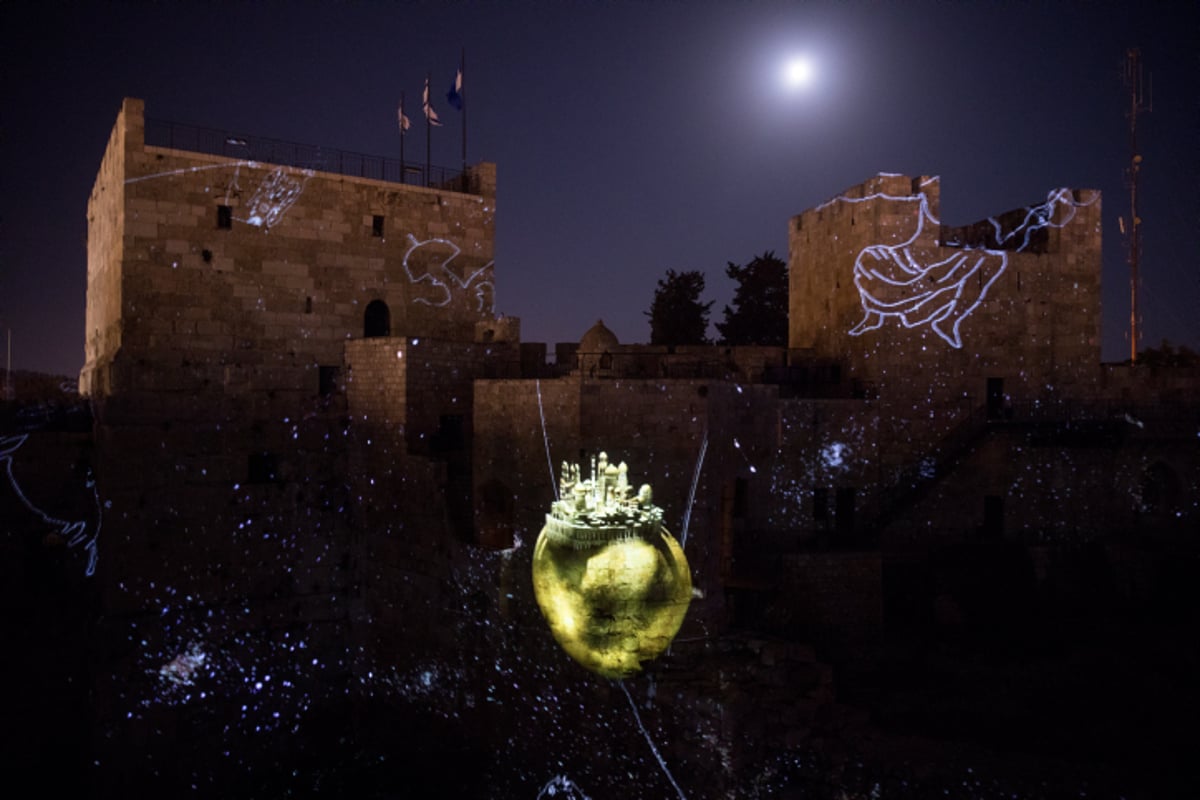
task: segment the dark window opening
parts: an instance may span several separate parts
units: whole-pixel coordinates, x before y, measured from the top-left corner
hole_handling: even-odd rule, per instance
[[[466,438],[464,430],[464,416],[460,414],[440,415],[439,427],[431,440],[430,447],[433,452],[438,453],[463,450],[466,446]]]
[[[813,509],[813,519],[816,521],[825,521],[828,517],[828,508],[829,502],[828,493],[828,489],[823,488],[814,488],[812,493]]]
[[[217,205],[217,227],[220,229],[232,229],[232,208],[227,205]]]
[[[306,297],[305,308],[305,313],[310,315],[313,311],[313,298],[310,296]]]
[[[372,222],[372,235],[375,237],[382,237],[384,233],[384,217],[381,215],[373,215]]]
[[[247,482],[260,484],[265,483],[273,483],[279,481],[279,467],[277,454],[266,452],[252,453],[248,456],[247,474]]]
[[[837,488],[835,502],[836,528],[839,534],[848,535],[853,533],[855,528],[855,511],[856,491],[854,487]]]
[[[211,250],[207,249],[203,249],[201,254],[203,259],[205,263],[211,263],[213,258],[213,254]]]
[[[732,512],[735,519],[744,519],[748,514],[749,505],[748,498],[748,483],[745,478],[739,477],[735,479],[733,506]]]
[[[1002,536],[1004,525],[1004,508],[1003,497],[994,495],[986,495],[984,499],[984,514],[983,529],[984,535],[990,538],[998,538]]]
[[[367,305],[364,315],[364,338],[386,337],[391,335],[390,326],[390,314],[387,304],[381,300],[373,300]]]
[[[328,397],[334,394],[338,388],[338,382],[340,371],[339,366],[318,366],[318,389],[320,397]]]

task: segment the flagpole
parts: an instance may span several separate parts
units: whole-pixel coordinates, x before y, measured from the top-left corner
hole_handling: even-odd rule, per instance
[[[432,107],[432,101],[429,95],[430,93],[431,71],[427,71],[427,77],[423,101],[426,121],[427,137],[427,145],[425,179],[425,186],[428,187],[431,183],[430,179],[431,161],[431,132],[432,128],[430,111]]]
[[[462,87],[461,91],[462,103],[462,170],[465,182],[467,163],[467,105],[465,101],[465,44],[462,48],[460,56],[460,72],[462,75]]]
[[[405,130],[404,129],[404,116],[405,96],[402,90],[400,100],[400,106],[398,123],[400,135],[400,183],[406,183],[406,169],[404,147]]]

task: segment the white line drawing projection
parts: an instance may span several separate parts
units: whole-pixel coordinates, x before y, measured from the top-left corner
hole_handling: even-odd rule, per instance
[[[299,180],[282,166],[275,169],[265,177],[255,190],[246,207],[245,218],[235,217],[241,221],[260,227],[269,228],[279,221],[300,196],[308,182],[315,173],[311,170],[302,170],[303,180]]]
[[[130,184],[176,175],[195,173],[195,172],[226,168],[230,166],[239,167],[244,165],[253,167],[257,166],[256,162],[250,161],[238,161],[232,162],[199,166],[189,167],[166,171],[143,176],[128,178],[123,183]]]
[[[186,651],[179,654],[160,668],[158,672],[159,677],[172,683],[189,686],[194,685],[195,678],[207,659],[207,655],[197,643],[191,643]]]
[[[238,220],[267,230],[279,221],[301,195],[308,182],[316,174],[312,169],[297,170],[279,166],[266,175],[256,188],[245,208],[245,215],[233,217]],[[234,175],[225,192],[225,203],[229,205],[231,195],[236,196],[242,192],[238,182],[241,166],[253,168],[261,166],[258,162],[244,160],[218,164],[183,168],[126,179],[125,184],[133,183],[214,169],[234,167]],[[296,171],[303,176],[302,180],[295,176]]]
[[[65,539],[68,548],[82,545],[87,553],[87,562],[85,573],[89,577],[94,574],[98,557],[98,540],[102,521],[101,506],[94,478],[89,470],[85,486],[91,491],[96,504],[97,514],[94,528],[89,533],[89,523],[85,520],[63,520],[52,516],[34,505],[23,492],[13,472],[13,455],[29,437],[26,433],[18,436],[0,437],[0,459],[13,491],[21,503],[46,524],[56,529],[56,533]]]
[[[477,311],[491,313],[493,302],[494,286],[492,280],[494,261],[490,261],[461,278],[450,265],[461,253],[461,249],[448,239],[435,238],[419,241],[411,234],[406,234],[410,244],[403,258],[403,266],[411,283],[429,288],[428,294],[415,297],[413,302],[439,307],[443,307],[451,303],[456,293],[473,294]]]
[[[562,798],[562,800],[589,800],[588,796],[572,781],[564,775],[554,777],[544,785],[537,796],[537,800],[545,798]]]
[[[926,324],[949,345],[957,349],[962,347],[961,324],[983,301],[1008,264],[1008,252],[1026,251],[1034,233],[1048,227],[1062,228],[1073,219],[1078,208],[1095,202],[1096,195],[1083,202],[1074,200],[1070,189],[1051,190],[1045,202],[1026,209],[1023,218],[1008,231],[997,216],[988,218],[992,231],[986,246],[962,245],[948,241],[947,246],[962,248],[938,261],[929,259],[929,252],[914,247],[926,224],[941,225],[930,210],[926,193],[898,196],[876,193],[862,198],[840,197],[831,202],[863,203],[877,200],[920,204],[916,229],[910,238],[896,245],[875,244],[863,248],[857,256],[854,267],[854,280],[864,312],[862,320],[848,331],[853,337],[878,329],[892,318],[909,329]],[[1059,221],[1053,219],[1060,205],[1064,210]]]
[[[230,197],[240,197],[242,191],[238,181],[242,164],[239,163],[235,165],[234,175],[230,183],[226,186],[224,200],[226,205],[231,205]]]

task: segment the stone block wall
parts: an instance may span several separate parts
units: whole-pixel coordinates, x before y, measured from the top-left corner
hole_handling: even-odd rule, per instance
[[[882,559],[878,552],[856,553],[814,553],[794,554],[784,557],[784,577],[780,585],[780,597],[773,605],[772,624],[803,641],[815,641],[834,649],[850,648],[866,651],[879,645],[883,626]]]
[[[852,520],[838,518],[837,496],[839,491],[852,490],[855,494],[855,515],[862,520],[876,498],[876,490],[883,479],[881,455],[887,449],[881,438],[880,420],[874,406],[860,401],[800,399],[781,402],[781,439],[773,477],[775,485],[769,520],[771,527],[795,532],[799,541],[844,546],[853,543]],[[852,530],[837,535],[839,524]]]
[[[515,342],[484,343],[464,342],[420,337],[409,339],[404,350],[407,363],[408,386],[407,393],[409,406],[407,432],[409,448],[415,452],[435,453],[469,448],[473,426],[474,383],[477,378],[499,378],[514,377],[519,374],[519,344]]]
[[[553,500],[561,461],[577,461],[580,451],[580,393],[582,384],[577,380],[556,379],[552,380],[489,380],[476,382],[472,446],[476,528],[481,542],[492,546],[510,547],[518,537],[530,546],[539,532]]]
[[[1062,395],[1094,392],[1099,354],[1100,268],[1100,193],[1089,190],[1056,190],[1043,202],[970,226],[951,229],[940,224],[938,179],[884,174],[792,219],[789,229],[790,276],[789,347],[844,358],[850,378],[877,386],[911,409],[910,399],[922,403],[968,395],[984,403],[990,378],[1002,380],[1003,392],[1016,400],[1055,402]],[[991,242],[980,239],[980,231],[993,230]]]
[[[80,391],[86,395],[109,392],[107,368],[121,344],[122,271],[125,217],[126,132],[132,127],[134,136],[140,135],[139,125],[142,119],[142,103],[137,100],[126,100],[111,133],[88,203],[88,287],[85,320],[85,363],[80,380]]]
[[[536,381],[477,381],[473,446],[475,517],[481,539],[506,546],[514,534],[529,545],[537,536],[553,500],[561,462],[579,463],[586,479],[592,458],[604,450],[612,463],[627,462],[632,484],[650,483],[656,504],[663,507],[667,529],[682,542],[687,531],[686,551],[696,584],[707,597],[689,613],[689,625],[720,619],[723,612],[722,582],[731,539],[740,529],[765,527],[773,500],[772,467],[779,442],[777,391],[773,386],[745,386],[719,381],[685,380],[583,380],[571,377]]]
[[[890,522],[884,536],[885,546],[905,547],[917,542],[928,545],[949,541],[1000,541],[1073,547],[1115,535],[1140,536],[1149,531],[1166,538],[1193,529],[1200,516],[1200,457],[1189,439],[1195,436],[1196,417],[1193,411],[1185,433],[1175,424],[1177,417],[1161,416],[1122,417],[991,426],[948,475],[930,478],[911,506]]]
[[[365,336],[368,323],[379,329],[371,333],[474,340],[476,323],[491,319],[495,170],[491,164],[477,167],[469,178],[482,195],[404,185],[144,145],[143,103],[128,99],[121,111],[93,195],[90,214],[88,358],[80,381],[86,393],[103,387],[102,395],[126,391],[143,361],[169,368],[206,366],[214,376],[229,362],[283,365],[337,365],[344,340]],[[107,366],[120,358],[132,365],[128,371]],[[370,303],[378,310],[367,320]]]
[[[408,412],[407,391],[407,362],[404,357],[408,341],[403,337],[376,337],[346,341],[345,346],[346,381],[348,408],[353,418],[369,422],[384,430],[390,429],[393,435],[402,436]]]

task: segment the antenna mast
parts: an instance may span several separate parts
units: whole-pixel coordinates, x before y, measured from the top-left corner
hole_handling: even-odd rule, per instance
[[[1138,214],[1138,180],[1142,158],[1138,151],[1137,140],[1137,121],[1139,113],[1152,111],[1152,97],[1147,99],[1143,85],[1143,73],[1139,48],[1131,48],[1127,52],[1124,68],[1124,81],[1130,92],[1130,164],[1127,175],[1130,194],[1130,215],[1128,228],[1122,223],[1122,230],[1128,234],[1131,302],[1129,335],[1131,352],[1130,364],[1136,364],[1139,335],[1138,291],[1139,279],[1139,261],[1141,246],[1141,220]]]
[[[15,400],[15,393],[12,382],[11,333],[11,326],[7,326],[7,356],[6,373],[2,396],[4,400]]]

